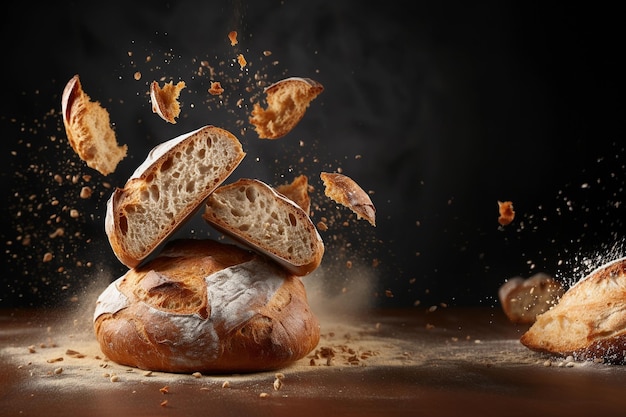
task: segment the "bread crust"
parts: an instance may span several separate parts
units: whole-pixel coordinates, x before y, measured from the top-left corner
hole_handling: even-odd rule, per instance
[[[264,89],[267,105],[265,109],[258,103],[254,104],[249,121],[254,127],[260,139],[277,139],[286,135],[300,122],[310,104],[324,89],[321,83],[309,78],[295,77],[290,77],[277,82]]]
[[[286,366],[303,357],[315,348],[319,341],[319,324],[308,303],[304,287],[300,279],[262,257],[237,247],[210,240],[186,240],[170,241],[161,253],[143,266],[133,269],[111,284],[99,297],[94,315],[94,329],[102,351],[109,359],[121,364],[154,371],[219,373],[252,372],[276,369]]]
[[[78,73],[70,79],[64,89],[61,101],[64,126],[69,144],[81,159],[90,167],[105,175],[114,172],[119,162],[127,155],[127,145],[118,145],[115,133],[110,124],[109,112],[101,106],[99,102],[91,100],[89,96],[83,90]]]
[[[172,81],[167,83],[161,88],[157,81],[153,81],[150,86],[150,94],[152,111],[158,115],[164,120],[172,124],[176,124],[176,118],[179,117],[181,109],[178,99],[181,91],[185,88],[186,84],[184,81],[179,81],[175,86]]]
[[[282,194],[291,200],[304,210],[307,214],[310,213],[310,209],[311,201],[310,202],[308,179],[306,175],[299,175],[290,183],[282,184],[276,187],[276,191]]]
[[[236,137],[226,130],[209,125],[167,141],[154,148],[143,163],[138,167],[128,180],[123,188],[117,188],[108,200],[105,221],[105,230],[114,253],[123,264],[131,268],[136,266],[151,253],[198,211],[210,193],[230,175],[246,155]],[[212,141],[209,146],[217,147],[217,141],[229,154],[226,161],[212,161],[208,156],[199,158],[207,165],[201,168],[193,166],[197,161],[188,162],[189,152],[197,141],[200,145],[204,141]],[[176,177],[169,175],[168,171],[177,169],[184,165],[189,169],[202,169],[202,172],[187,173]],[[180,201],[180,207],[174,207],[167,216],[161,212],[171,209],[166,205],[173,201]],[[145,244],[135,247],[133,239],[146,239]],[[193,184],[197,187],[187,191],[186,183]],[[150,212],[151,205],[159,208]],[[167,190],[165,184],[172,188],[171,192]]]
[[[265,183],[257,179],[241,178],[235,182],[218,187],[207,200],[203,218],[213,227],[252,249],[271,258],[295,275],[304,276],[315,270],[320,265],[324,252],[324,244],[315,226],[306,212],[294,202],[287,198]],[[259,217],[251,220],[250,217],[258,217],[251,211],[257,209],[257,203],[246,198],[251,193],[257,194],[259,200],[267,201],[275,206],[279,212],[276,216],[268,215],[264,208],[258,208]],[[289,250],[282,246],[290,246]],[[239,223],[245,221],[245,225]],[[299,252],[298,247],[303,248]]]
[[[561,355],[571,355],[578,359],[587,360],[601,358],[608,362],[624,363],[626,358],[626,258],[621,258],[597,269],[578,282],[565,293],[554,308],[538,316],[534,324],[522,336],[520,340],[523,345],[535,351]]]
[[[356,214],[358,219],[365,219],[373,226],[377,225],[375,217],[376,210],[369,196],[354,180],[347,176],[342,174],[336,173],[321,172],[320,176],[325,186],[325,195],[340,204],[350,209]]]
[[[511,322],[519,324],[531,324],[536,320],[536,316],[543,313],[555,305],[564,292],[562,284],[546,274],[542,273],[537,273],[529,278],[515,277],[507,281],[499,288],[498,295],[504,313]]]

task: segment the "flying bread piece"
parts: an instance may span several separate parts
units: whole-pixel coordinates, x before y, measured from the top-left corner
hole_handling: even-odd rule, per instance
[[[626,363],[626,258],[621,258],[606,264],[590,273],[566,291],[556,306],[537,317],[535,322],[521,338],[521,343],[530,349],[541,352],[565,356],[571,355],[580,360],[590,360],[601,359],[613,363]]]
[[[155,147],[122,188],[117,188],[108,201],[105,222],[105,230],[114,253],[123,264],[131,268],[136,266],[151,253],[199,209],[211,192],[223,182],[234,170],[245,156],[239,140],[228,131],[214,126],[207,126],[170,140]]]
[[[350,209],[356,214],[358,219],[365,219],[373,226],[375,226],[375,216],[376,210],[368,194],[353,180],[349,177],[342,174],[322,172],[320,176],[325,186],[325,195],[340,204]]]
[[[277,82],[265,88],[267,108],[263,109],[259,103],[254,104],[249,123],[253,124],[260,139],[276,139],[284,136],[292,130],[300,121],[303,117],[311,101],[317,97],[324,89],[320,83],[308,78],[292,77]]]
[[[283,184],[276,187],[276,191],[282,194],[286,197],[290,199],[303,209],[306,213],[310,213],[310,199],[308,191],[308,178],[304,175],[299,175],[290,183]]]
[[[109,113],[96,101],[92,102],[90,98],[82,88],[79,75],[75,75],[67,82],[62,95],[62,116],[69,144],[82,160],[90,167],[105,175],[114,172],[119,162],[127,155],[127,145],[118,146],[115,133],[111,126]]]
[[[164,84],[162,89],[157,82],[153,81],[150,87],[150,94],[152,107],[152,111],[160,116],[161,118],[170,123],[175,124],[176,120],[179,116],[181,111],[180,104],[178,100],[181,91],[186,85],[184,81],[180,81],[175,86],[172,81]]]
[[[255,250],[272,258],[293,274],[303,276],[315,270],[321,262],[324,251],[322,239],[307,213],[291,200],[276,192],[273,188],[259,180],[242,178],[235,182],[217,188],[208,198],[203,216],[206,221],[217,229]]]
[[[529,278],[515,277],[507,281],[499,288],[498,295],[503,310],[508,319],[513,323],[526,324],[530,324],[534,322],[537,315],[543,313],[555,305],[564,292],[562,284],[545,273],[537,273]]]

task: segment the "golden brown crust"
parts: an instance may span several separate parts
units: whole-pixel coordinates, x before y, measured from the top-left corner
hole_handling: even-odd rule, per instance
[[[186,85],[184,81],[179,81],[175,86],[172,81],[164,84],[162,89],[157,82],[153,81],[150,87],[150,94],[152,106],[152,111],[160,116],[161,118],[170,123],[175,124],[178,117],[179,117],[181,109],[178,99],[182,90]]]
[[[538,316],[535,322],[520,340],[522,344],[535,351],[561,355],[572,355],[579,359],[591,359],[602,358],[606,361],[624,363],[626,358],[626,258],[621,258],[597,269],[569,289],[554,308]]]
[[[108,111],[102,107],[98,101],[92,102],[90,98],[82,88],[79,75],[75,75],[65,86],[62,96],[62,113],[65,130],[69,144],[82,160],[90,167],[105,175],[114,172],[119,162],[127,155],[127,145],[118,146],[115,133],[110,124],[110,119]]]
[[[102,351],[109,359],[121,364],[154,371],[227,373],[262,371],[280,368],[300,359],[313,350],[319,341],[319,323],[309,307],[304,287],[299,278],[288,273],[282,268],[238,247],[209,240],[184,240],[170,242],[159,256],[138,269],[130,270],[126,275],[110,285],[100,296],[94,317],[94,328]]]
[[[308,179],[306,175],[299,175],[290,183],[283,184],[276,187],[276,191],[282,194],[291,200],[303,209],[306,213],[310,213],[310,201]]]
[[[267,87],[264,91],[266,96],[267,108],[263,109],[259,103],[254,104],[249,121],[254,127],[260,139],[276,139],[284,136],[292,130],[302,119],[311,101],[317,97],[324,89],[320,83],[308,78],[292,77],[277,82]]]
[[[376,210],[368,194],[352,179],[342,174],[322,172],[320,176],[325,186],[325,195],[340,204],[350,209],[356,214],[358,219],[366,219],[372,226],[376,226],[375,216]]]

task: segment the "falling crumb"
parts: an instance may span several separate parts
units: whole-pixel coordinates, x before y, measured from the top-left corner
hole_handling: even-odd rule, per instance
[[[169,393],[169,385],[168,387],[167,385],[163,387],[158,390],[163,394],[165,394]]]
[[[80,194],[80,198],[83,199],[87,199],[91,197],[92,195],[92,189],[89,187],[85,186],[81,188]]]
[[[237,37],[237,32],[235,31],[231,31],[228,35],[229,41],[230,39],[231,46],[233,46],[237,45],[238,42]]]
[[[394,296],[391,290],[385,290],[385,296],[388,298],[393,298]]]
[[[263,55],[266,56],[266,57],[271,55],[272,53],[272,52],[268,50],[264,50],[266,51],[263,51]]]
[[[168,400],[163,400],[160,404],[161,407],[166,407],[168,403]]]
[[[134,79],[138,81],[139,80],[140,80],[142,76],[141,72],[138,71],[134,73]]]
[[[281,389],[283,384],[281,379],[280,378],[276,378],[273,383],[273,389],[277,391]]]
[[[513,205],[511,201],[503,201],[505,202],[498,201],[499,213],[500,215],[498,219],[499,224],[503,226],[509,225],[514,219],[515,213],[513,209]]]
[[[224,91],[224,89],[222,87],[220,82],[213,82],[212,81],[211,86],[208,91],[210,95],[221,95]]]
[[[239,54],[237,58],[237,60],[239,64],[241,69],[243,70],[247,64],[247,62],[243,54]]]
[[[347,269],[351,269],[353,265],[352,261],[348,260],[347,262],[346,260],[346,267]]]
[[[72,218],[76,218],[80,217],[79,211],[75,209],[71,209],[70,212],[70,217]]]
[[[328,228],[327,224],[321,221],[317,223],[317,227],[320,231],[324,231],[323,232],[328,230]]]
[[[259,397],[262,398],[268,398],[270,395],[267,393],[263,392],[259,394]]]
[[[52,253],[48,252],[44,254],[43,258],[43,262],[50,262],[53,258],[53,257]]]

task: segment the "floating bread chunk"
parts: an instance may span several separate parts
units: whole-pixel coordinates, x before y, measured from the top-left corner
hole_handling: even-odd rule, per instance
[[[163,88],[160,87],[157,81],[152,81],[150,88],[150,94],[152,107],[152,111],[160,116],[161,118],[170,123],[175,124],[178,117],[179,117],[181,109],[178,99],[182,90],[186,85],[184,81],[179,81],[175,86],[172,81],[164,84]]]
[[[303,209],[306,213],[310,213],[310,199],[308,187],[308,179],[306,175],[299,175],[290,183],[282,184],[276,187],[276,191],[282,194],[286,197],[290,199]]]
[[[514,323],[525,324],[534,323],[536,316],[543,313],[555,305],[564,292],[562,284],[545,273],[537,273],[529,278],[515,277],[504,283],[499,289],[498,294],[501,305],[504,312],[510,321]]]
[[[365,219],[373,226],[375,226],[375,216],[376,210],[368,194],[353,180],[349,177],[343,174],[322,172],[320,176],[325,186],[325,195],[340,204],[350,209],[356,214],[358,219]]]
[[[302,119],[311,101],[317,97],[324,89],[320,83],[308,78],[292,77],[277,82],[265,88],[264,92],[266,96],[267,108],[263,109],[259,103],[254,104],[249,121],[254,127],[260,139],[276,139],[284,136],[292,130]]]
[[[511,201],[498,201],[499,215],[498,221],[500,225],[505,226],[509,225],[513,221],[515,216],[515,212],[513,208],[513,205]]]
[[[79,75],[75,75],[67,82],[62,95],[62,114],[65,129],[70,146],[87,165],[104,175],[114,172],[118,164],[127,155],[127,145],[119,146],[117,142],[115,131],[111,128],[109,112],[96,101],[92,101],[82,88]]]

